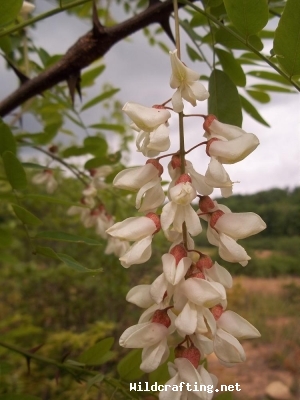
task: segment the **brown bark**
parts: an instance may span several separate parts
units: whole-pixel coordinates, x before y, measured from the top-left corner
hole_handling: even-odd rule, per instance
[[[139,14],[121,23],[112,27],[104,27],[94,21],[93,29],[80,38],[75,43],[58,62],[34,78],[27,81],[0,103],[0,116],[4,116],[29,99],[37,95],[74,75],[79,74],[81,70],[91,64],[92,62],[106,54],[112,46],[126,37],[153,23],[159,23],[163,25],[173,9],[173,5],[172,0],[167,0],[163,2],[157,1],[150,1],[147,9]]]

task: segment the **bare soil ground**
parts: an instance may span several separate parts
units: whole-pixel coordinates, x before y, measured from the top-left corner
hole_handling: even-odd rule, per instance
[[[274,331],[274,338],[268,343],[256,340],[241,342],[244,348],[247,356],[246,362],[231,368],[226,368],[220,365],[214,354],[208,357],[209,371],[217,375],[220,384],[231,385],[236,383],[240,384],[241,392],[232,391],[233,399],[246,400],[261,400],[266,399],[265,394],[265,389],[271,382],[280,381],[287,386],[291,390],[290,400],[300,400],[300,347],[295,341],[288,338],[282,337],[282,328],[290,323],[292,318],[297,318],[299,322],[298,326],[298,330],[293,337],[300,337],[300,315],[292,317],[272,317],[266,321],[266,325]],[[234,285],[240,284],[245,292],[269,294],[280,294],[284,285],[291,283],[295,283],[300,284],[300,278],[259,279],[259,278],[237,277],[235,281]]]

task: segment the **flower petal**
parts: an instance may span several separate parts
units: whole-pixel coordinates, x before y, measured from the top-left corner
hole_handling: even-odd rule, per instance
[[[120,346],[127,348],[142,348],[151,346],[159,342],[168,335],[168,329],[164,325],[157,323],[151,322],[147,322],[132,326],[126,329],[121,336],[119,340]]]
[[[152,252],[151,244],[152,242],[152,236],[150,235],[134,243],[128,250],[124,255],[119,258],[121,265],[125,268],[127,268],[134,264],[141,264],[149,260],[151,256]]]
[[[227,310],[220,317],[217,322],[218,327],[229,333],[236,338],[241,339],[247,339],[256,338],[261,336],[258,330],[251,324],[245,319],[233,311]]]

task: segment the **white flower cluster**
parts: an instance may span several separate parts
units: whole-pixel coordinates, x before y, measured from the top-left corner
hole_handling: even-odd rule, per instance
[[[133,242],[119,260],[125,268],[145,262],[151,258],[153,236],[161,230],[171,245],[168,253],[162,256],[162,273],[150,285],[140,285],[131,289],[127,295],[127,301],[145,309],[137,324],[125,330],[120,339],[120,345],[127,348],[143,348],[141,369],[146,372],[152,372],[169,358],[168,338],[175,332],[184,339],[175,348],[175,361],[168,364],[171,377],[167,385],[177,384],[181,381],[192,384],[217,385],[216,377],[208,373],[200,362],[213,351],[222,365],[231,366],[246,359],[240,339],[260,337],[258,330],[236,313],[227,309],[226,289],[232,287],[232,278],[228,271],[208,256],[195,249],[193,237],[201,233],[202,229],[200,219],[207,221],[207,238],[210,243],[218,247],[220,258],[230,262],[237,262],[245,266],[250,258],[243,247],[238,244],[237,240],[253,235],[265,229],[266,225],[258,215],[253,213],[233,213],[226,207],[209,198],[214,188],[220,188],[224,198],[232,194],[232,183],[223,165],[237,162],[243,159],[257,147],[259,142],[256,136],[237,127],[221,123],[212,115],[206,116],[204,124],[206,153],[211,158],[205,175],[201,175],[185,157],[182,149],[172,155],[168,168],[171,180],[167,195],[168,202],[161,186],[163,167],[158,156],[170,147],[168,121],[171,116],[169,109],[181,114],[184,99],[196,107],[197,100],[206,100],[209,94],[199,81],[199,74],[186,67],[178,58],[176,51],[170,53],[172,72],[170,86],[176,90],[172,98],[173,109],[161,105],[150,108],[133,103],[126,103],[123,109],[133,122],[133,128],[139,132],[136,141],[137,149],[149,158],[143,166],[126,169],[117,174],[113,182],[114,187],[137,192],[136,207],[144,216],[128,218],[109,227],[106,232],[114,239]],[[184,391],[175,398],[182,399],[211,399],[213,394],[202,392],[195,393]],[[159,394],[160,400],[172,398],[171,388]],[[192,201],[199,198],[199,208],[195,210]]]

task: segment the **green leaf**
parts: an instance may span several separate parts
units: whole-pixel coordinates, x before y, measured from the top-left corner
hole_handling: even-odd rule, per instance
[[[267,80],[275,81],[275,82],[286,85],[291,85],[291,84],[287,79],[280,75],[279,74],[266,71],[259,71],[255,70],[257,71],[250,71],[246,74],[259,78]]]
[[[14,211],[19,220],[23,223],[27,225],[31,225],[36,226],[41,224],[43,222],[33,214],[24,208],[16,204],[11,204]]]
[[[12,0],[6,1],[8,0],[3,0],[1,1],[0,2],[0,26],[2,26],[6,25],[11,22],[16,18],[20,11],[22,6],[23,0]]]
[[[141,361],[141,356],[142,350],[140,349],[135,349],[131,351],[125,356],[125,357],[121,359],[117,366],[117,370],[121,378],[127,381],[132,381],[136,380],[140,378],[144,375],[144,372],[140,370],[139,365],[140,367]]]
[[[21,163],[11,151],[5,151],[2,156],[5,170],[7,177],[7,178],[13,189],[20,190],[22,190],[26,188],[27,184],[27,180],[26,175]]]
[[[222,29],[218,29],[215,35],[215,37],[216,43],[220,44],[231,49],[235,49],[246,50],[247,46],[244,44],[229,32]],[[238,33],[233,27],[229,26],[230,29],[235,32]]]
[[[241,99],[241,103],[244,110],[254,119],[264,125],[268,127],[270,127],[270,126],[262,117],[257,110],[247,99],[240,95]]]
[[[229,77],[233,82],[235,85],[244,87],[246,84],[246,77],[242,68],[234,56],[230,53],[226,51],[216,48],[215,50],[224,71]]]
[[[276,92],[291,93],[296,93],[296,92],[292,90],[287,88],[274,85],[256,84],[254,85],[253,85],[250,87],[255,88],[264,91],[272,91]]]
[[[15,139],[8,125],[5,124],[1,118],[0,119],[0,155],[2,155],[5,151],[9,151],[13,153],[14,154],[16,154],[16,144]]]
[[[101,124],[96,124],[90,125],[91,128],[107,130],[112,131],[114,131],[122,134],[123,133],[126,131],[124,126],[119,124],[115,124],[99,123]]]
[[[268,9],[268,0],[224,0],[224,4],[227,12],[228,17],[234,26],[247,38],[251,35],[255,34],[262,30],[268,22],[268,18],[269,14]]]
[[[208,112],[215,115],[221,122],[230,124],[235,125],[240,127],[242,124],[242,115],[240,98],[236,87],[234,84],[225,72],[215,69],[212,73],[209,80],[209,88],[210,96],[208,100]]]
[[[103,374],[97,374],[86,382],[86,392],[89,391],[89,390],[94,384],[102,382],[105,377]]]
[[[252,98],[261,103],[266,103],[270,102],[271,98],[270,97],[267,93],[259,91],[249,90],[247,90],[247,92]]]
[[[93,85],[94,81],[98,76],[102,74],[106,67],[105,65],[101,65],[99,66],[94,68],[87,71],[82,75],[81,80],[81,87],[85,87]]]
[[[68,233],[61,232],[43,231],[45,232],[40,232],[36,234],[35,239],[45,239],[50,240],[61,241],[77,243],[83,243],[89,245],[99,246],[101,243],[93,239],[88,238],[70,234]]]
[[[275,32],[274,45],[273,49],[277,57],[278,62],[289,75],[290,77],[300,74],[300,0],[287,0],[285,7],[277,28]]]
[[[67,158],[75,156],[79,156],[84,155],[88,153],[88,150],[85,148],[84,147],[70,146],[70,147],[64,150],[63,149],[62,156],[65,158]]]
[[[112,346],[114,342],[114,338],[110,337],[100,341],[93,346],[83,352],[78,358],[79,362],[83,363],[86,365],[101,365],[103,362],[104,356],[108,353]]]
[[[108,145],[106,140],[104,138],[95,136],[97,137],[89,137],[85,138],[84,143],[84,147],[87,151],[89,153],[99,157],[104,157],[106,154],[108,149]]]
[[[70,267],[75,270],[81,272],[91,272],[93,273],[98,272],[103,270],[101,269],[96,269],[94,270],[86,268],[83,266],[70,256],[62,253],[56,253],[58,258],[59,259],[63,262],[69,267]]]
[[[0,400],[42,400],[41,398],[34,396],[23,394],[3,394],[5,395],[0,395]]]
[[[35,249],[35,251],[36,253],[44,256],[48,258],[57,259],[58,259],[58,257],[56,253],[52,248],[48,247],[41,246],[37,246]]]
[[[25,198],[30,199],[36,201],[40,201],[57,204],[68,206],[76,206],[80,207],[87,208],[86,206],[81,203],[77,203],[68,201],[63,199],[58,199],[60,198],[45,195],[33,194],[27,194],[22,197]]]
[[[112,89],[110,90],[105,92],[89,101],[81,108],[81,111],[83,111],[94,106],[95,105],[111,97],[118,92],[119,92],[120,89]]]
[[[197,60],[201,61],[203,60],[201,56],[191,47],[187,44],[186,45],[186,49],[189,56],[192,61],[196,61]]]
[[[117,163],[121,158],[121,152],[115,152],[117,153],[107,155],[106,157],[96,157],[87,161],[84,166],[85,169],[89,170],[104,165],[109,165]]]
[[[62,261],[65,265],[79,272],[91,273],[102,272],[102,269],[90,269],[86,268],[83,266],[70,256],[62,253],[56,253],[52,248],[48,247],[41,246],[37,246],[35,250],[37,255],[38,254],[39,254],[44,256],[48,258],[55,259]],[[81,363],[81,365],[85,365],[83,364]]]

